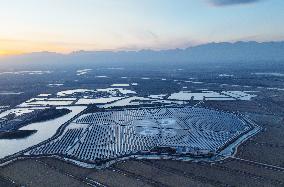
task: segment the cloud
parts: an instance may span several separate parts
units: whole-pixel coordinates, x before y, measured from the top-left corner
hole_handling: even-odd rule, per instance
[[[227,6],[231,5],[246,4],[256,3],[261,1],[263,0],[208,0],[211,5],[216,6]]]

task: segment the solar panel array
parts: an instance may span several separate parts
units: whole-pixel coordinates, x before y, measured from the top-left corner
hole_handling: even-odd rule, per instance
[[[233,114],[202,108],[185,107],[181,108],[146,108],[118,110],[113,110],[82,115],[74,121],[68,126],[60,137],[30,151],[30,155],[63,155],[85,161],[92,161],[98,159],[112,159],[131,154],[136,154],[140,151],[148,151],[156,147],[186,148],[186,150],[206,150],[216,152],[223,146],[244,132],[250,129],[249,125]]]

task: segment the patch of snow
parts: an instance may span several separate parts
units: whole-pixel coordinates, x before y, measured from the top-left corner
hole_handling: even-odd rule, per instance
[[[38,97],[47,97],[53,95],[51,94],[39,94]]]
[[[100,76],[94,76],[97,78],[108,78],[108,76],[102,75]]]
[[[23,92],[0,92],[0,95],[19,95],[25,93]]]
[[[161,94],[157,95],[151,95],[147,96],[150,98],[157,99],[162,99],[167,95],[165,94]]]
[[[228,96],[241,100],[251,100],[252,98],[258,96],[256,95],[252,95],[245,92],[247,91],[222,91],[221,93]]]
[[[53,72],[51,71],[16,71],[14,72],[1,72],[0,75],[9,74],[16,74],[14,75],[23,74],[38,75],[49,74]]]
[[[229,74],[220,74],[217,76],[222,77],[233,77],[235,75]]]
[[[226,96],[216,92],[212,91],[203,91],[200,93],[193,93],[189,91],[179,91],[181,92],[171,94],[168,99],[179,100],[191,100],[192,96],[193,98],[193,100],[198,100],[200,101],[204,99],[204,97],[207,98],[226,98]]]
[[[20,116],[24,114],[27,114],[32,112],[36,109],[30,108],[14,108],[16,109],[11,109],[4,112],[0,113],[0,118],[2,118],[7,115],[9,114],[13,114],[12,113],[16,115],[16,116]]]
[[[74,101],[55,100],[37,100],[33,102],[30,102],[26,103],[26,102],[18,106],[21,107],[36,106],[67,106],[72,104],[73,102]]]
[[[82,70],[77,70],[77,74],[78,76],[86,74],[90,71],[92,71],[92,69],[80,69]]]
[[[118,91],[123,94],[125,95],[130,94],[136,94],[136,92],[134,91],[123,88],[106,88],[104,89],[97,89],[97,91],[107,92],[112,95],[115,95],[117,91]]]
[[[127,87],[131,85],[127,84],[113,84],[110,86],[115,87]]]
[[[85,89],[75,89],[71,90],[67,90],[58,92],[57,95],[58,96],[62,97],[75,94],[76,93],[92,92],[95,92],[95,90]]]
[[[274,88],[266,88],[269,90],[275,90],[280,91],[284,91],[284,88],[276,88],[272,87]]]
[[[124,98],[125,97],[112,97],[108,98],[104,98],[88,99],[79,99],[76,103],[76,105],[82,105],[97,104],[104,104],[113,102]]]
[[[271,72],[262,72],[258,73],[251,73],[254,75],[259,75],[270,76],[274,76],[283,77],[284,75],[283,73]]]
[[[48,84],[49,87],[59,87],[65,85],[61,83],[55,83],[53,84]]]
[[[113,107],[124,106],[135,105],[139,105],[139,103],[137,102],[132,102],[136,100],[147,101],[151,101],[151,99],[142,97],[134,96],[132,97],[127,98],[120,100],[116,101],[110,104],[107,104],[99,106],[101,108],[108,108]]]

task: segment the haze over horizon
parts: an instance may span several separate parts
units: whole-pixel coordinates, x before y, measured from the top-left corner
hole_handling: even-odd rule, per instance
[[[57,1],[54,7],[54,1],[43,1],[29,0],[25,1],[15,0],[1,1],[0,12],[1,21],[0,40],[0,56],[45,51],[49,51],[61,53],[68,53],[81,50],[91,51],[112,50],[129,50],[152,49],[157,50],[189,47],[207,43],[216,42],[255,41],[261,42],[272,41],[284,41],[284,26],[282,22],[284,18],[284,1],[276,0],[182,0],[175,4],[169,0],[161,0],[153,1],[149,0],[139,1],[124,0],[120,1],[110,0],[101,1],[97,0],[87,0],[83,2],[72,0],[65,0]]]

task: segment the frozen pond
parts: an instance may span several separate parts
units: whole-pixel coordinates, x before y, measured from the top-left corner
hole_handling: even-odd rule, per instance
[[[67,108],[73,111],[68,114],[63,116],[56,119],[51,120],[44,122],[34,123],[24,127],[19,130],[37,130],[37,132],[33,134],[32,135],[22,139],[4,140],[0,140],[0,158],[3,158],[7,156],[18,152],[32,146],[37,144],[49,138],[54,135],[59,127],[64,123],[86,108],[87,107],[81,106],[76,106],[72,107],[60,107],[63,108]]]

